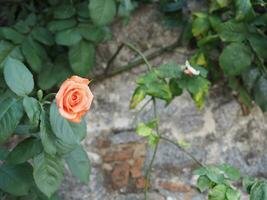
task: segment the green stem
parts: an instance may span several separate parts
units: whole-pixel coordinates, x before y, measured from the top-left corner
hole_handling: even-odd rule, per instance
[[[153,155],[148,168],[146,172],[146,176],[145,174],[146,179],[144,193],[144,199],[147,200],[148,196],[148,184],[150,183],[151,173],[152,168],[156,155],[158,147],[159,141],[157,141],[156,145],[153,152]],[[158,116],[156,102],[156,98],[154,97],[152,97],[153,105],[154,114],[154,118],[156,118],[157,120]],[[156,132],[158,136],[160,136],[158,124],[158,121],[156,124]]]
[[[117,75],[132,69],[144,63],[145,63],[142,57],[140,57],[135,60],[125,65],[118,67],[114,68],[113,70],[109,70],[109,73],[106,75],[105,73],[98,75],[94,78],[96,80],[93,82],[99,82],[103,80]],[[167,52],[170,52],[180,46],[180,43],[176,42],[172,44],[158,49],[152,52],[148,52],[146,56],[147,60],[151,60]],[[181,54],[187,57],[191,55],[190,53],[186,53],[183,51],[176,51],[176,53]]]
[[[113,62],[116,58],[124,46],[124,44],[121,44],[117,49],[115,53],[113,55],[109,60],[105,69],[105,70],[104,74],[107,75],[108,75],[112,67]]]
[[[160,136],[160,139],[164,140],[174,145],[181,151],[191,158],[193,160],[200,166],[203,167],[207,167],[199,161],[198,160],[198,159],[194,157],[191,153],[187,151],[183,148],[177,143],[166,137],[162,136]]]
[[[153,154],[150,162],[149,165],[148,170],[147,168],[145,176],[146,178],[145,184],[144,195],[144,199],[147,200],[148,196],[148,187],[150,182],[151,172],[154,161],[155,160],[158,147],[159,142],[157,142],[153,152]]]
[[[51,93],[47,95],[42,99],[42,102],[44,102],[50,98],[53,97],[57,96],[56,95],[56,93]]]
[[[150,102],[152,99],[153,98],[151,98],[147,100],[144,104],[138,111],[135,115],[134,119],[133,120],[133,124],[135,124],[137,120],[138,115],[141,113]]]
[[[149,71],[153,70],[152,69],[152,67],[143,53],[137,48],[133,45],[129,43],[126,42],[122,43],[131,49],[139,54],[142,58],[147,66]]]

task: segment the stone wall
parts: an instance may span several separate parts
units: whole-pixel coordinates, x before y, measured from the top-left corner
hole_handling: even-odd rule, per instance
[[[143,199],[142,192],[145,184],[144,173],[152,154],[152,150],[147,145],[146,141],[134,133],[136,111],[129,110],[129,101],[135,86],[135,79],[146,70],[144,65],[131,71],[92,85],[93,92],[95,97],[93,105],[88,118],[88,134],[84,144],[92,163],[92,171],[90,184],[85,185],[80,183],[70,175],[66,176],[60,194],[64,200],[132,200]],[[161,122],[160,131],[167,136],[175,140],[184,140],[191,144],[189,151],[205,164],[210,164],[226,162],[240,168],[242,172],[251,175],[267,177],[267,117],[257,108],[253,109],[250,115],[244,117],[238,103],[225,86],[215,85],[211,90],[204,109],[200,111],[196,109],[195,105],[187,93],[176,99],[167,107],[162,101],[157,102]],[[192,176],[192,172],[197,166],[193,161],[171,144],[161,142],[159,148],[153,168],[149,195],[151,200],[205,200],[205,196],[198,193],[194,186],[196,178]],[[103,67],[107,60],[116,50],[121,41],[128,41],[134,43],[142,50],[153,49],[173,43],[179,34],[179,29],[170,30],[161,25],[161,14],[152,6],[147,6],[136,12],[126,27],[116,23],[113,28],[115,40],[101,46],[98,50],[99,54],[98,63],[99,68]],[[177,49],[151,61],[155,66],[171,61],[179,63],[184,63],[186,59],[186,51],[182,49]],[[136,54],[125,48],[115,62],[115,66],[120,66],[135,58]],[[152,116],[151,105],[139,115],[138,120],[149,120]],[[248,199],[245,195],[241,199]]]

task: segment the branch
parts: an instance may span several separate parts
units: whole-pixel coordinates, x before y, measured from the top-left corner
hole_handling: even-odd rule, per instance
[[[112,66],[113,62],[116,58],[124,46],[124,44],[121,44],[117,49],[116,51],[108,62],[106,67],[105,70],[104,74],[107,76]]]
[[[207,167],[203,164],[189,152],[187,151],[178,144],[175,142],[166,137],[162,136],[160,136],[160,139],[164,140],[174,145],[181,151],[187,155],[193,160],[200,166],[203,167]]]
[[[99,75],[94,78],[94,82],[102,81],[102,80],[115,76],[124,72],[132,69],[144,63],[145,63],[142,57],[139,57],[138,59],[128,64],[117,68],[112,71],[109,72],[108,75],[103,74]],[[172,51],[181,45],[179,44],[181,43],[176,42],[172,44],[158,49],[150,53],[149,52],[147,56],[146,54],[146,58],[148,61],[153,59],[164,53]],[[189,56],[191,54],[187,54],[183,52],[178,52],[187,56],[187,55]]]

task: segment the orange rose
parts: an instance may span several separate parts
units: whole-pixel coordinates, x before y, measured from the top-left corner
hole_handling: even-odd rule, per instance
[[[93,99],[93,95],[88,86],[89,82],[90,82],[88,79],[82,78],[78,76],[72,76],[72,77],[63,82],[56,96],[56,103],[59,109],[59,112],[63,117],[72,122],[78,123],[81,121],[81,117],[86,114],[86,113],[90,108]]]

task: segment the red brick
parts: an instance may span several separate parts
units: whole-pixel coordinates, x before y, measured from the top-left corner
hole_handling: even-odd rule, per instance
[[[143,177],[138,178],[136,179],[136,183],[134,184],[136,184],[136,188],[139,189],[144,189],[146,185],[146,179]]]
[[[129,175],[130,165],[126,162],[123,163],[115,165],[114,169],[111,176],[112,180],[113,188],[117,189],[120,188],[126,187],[128,185]]]
[[[181,183],[177,182],[161,181],[160,180],[159,185],[160,187],[164,189],[168,190],[172,192],[189,192],[191,189],[192,188],[188,185]]]
[[[130,171],[131,172],[131,176],[134,178],[137,178],[142,176],[142,169],[144,161],[144,158],[142,157],[135,159]]]

